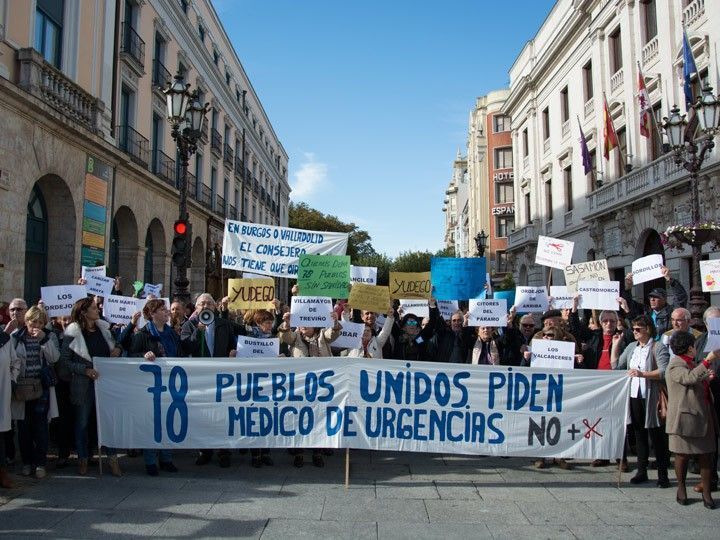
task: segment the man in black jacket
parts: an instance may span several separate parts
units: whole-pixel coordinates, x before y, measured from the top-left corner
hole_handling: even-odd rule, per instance
[[[629,317],[631,320],[641,315],[648,315],[654,322],[656,329],[655,340],[660,340],[663,333],[670,329],[670,321],[672,311],[677,308],[686,307],[688,296],[686,291],[680,282],[676,278],[671,278],[669,270],[666,266],[663,266],[662,271],[668,287],[674,296],[674,305],[667,305],[667,290],[663,288],[656,288],[651,291],[648,296],[648,300],[649,306],[641,304],[632,299],[632,295],[631,291],[633,284],[632,272],[627,274],[625,280],[625,289],[622,293],[622,297],[628,302],[630,309]]]

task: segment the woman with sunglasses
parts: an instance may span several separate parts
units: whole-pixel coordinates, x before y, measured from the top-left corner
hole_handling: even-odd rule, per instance
[[[669,462],[667,437],[658,414],[659,397],[669,359],[669,352],[666,346],[654,339],[656,332],[652,319],[645,314],[632,320],[632,329],[634,340],[620,353],[622,336],[618,334],[613,337],[613,344],[611,352],[611,366],[615,369],[626,369],[631,380],[629,416],[626,421],[632,428],[635,434],[638,468],[636,475],[630,479],[632,484],[644,483],[648,481],[647,471],[649,459],[650,440],[652,441],[656,456],[658,473],[657,486],[663,488],[670,487],[667,470]]]

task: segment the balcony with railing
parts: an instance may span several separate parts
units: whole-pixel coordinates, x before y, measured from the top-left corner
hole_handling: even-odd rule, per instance
[[[622,67],[611,76],[610,83],[611,94],[615,94],[621,90],[624,80],[624,71]]]
[[[176,165],[175,160],[160,150],[156,148],[153,152],[152,166],[150,170],[165,182],[171,186],[176,187]]]
[[[648,42],[648,43],[643,46],[641,53],[642,62],[643,68],[647,68],[658,59],[659,55],[659,41],[657,35]]]
[[[253,184],[253,192],[257,195],[259,195],[260,189],[260,184],[257,178],[258,177],[253,176],[252,180]]]
[[[228,169],[232,170],[234,165],[234,151],[232,147],[228,144],[224,144],[223,147],[224,164]]]
[[[207,122],[203,122],[200,135],[199,144],[199,145],[203,146],[207,143],[209,138],[208,133],[209,135],[209,129],[208,124]]]
[[[166,86],[170,82],[174,79],[173,78],[170,72],[162,62],[158,59],[154,59],[152,69],[152,84],[154,89],[159,89]]]
[[[705,12],[705,0],[693,0],[683,9],[683,18],[687,27],[692,27],[699,23],[704,18]]]
[[[528,243],[537,242],[538,230],[535,223],[531,223],[513,231],[507,236],[508,248],[515,248]]]
[[[222,137],[216,129],[212,128],[210,131],[211,135],[211,150],[215,153],[217,158],[221,157],[222,151]]]
[[[244,163],[242,159],[237,155],[235,156],[234,165],[235,175],[240,178],[244,177],[243,176],[244,167]]]
[[[126,61],[131,68],[140,76],[144,75],[145,47],[145,43],[130,23],[124,22],[121,27],[121,34],[120,57]]]
[[[116,139],[119,148],[129,154],[132,161],[146,168],[149,163],[150,152],[148,139],[144,137],[130,126],[122,125],[117,127]]]
[[[550,235],[552,234],[553,226],[553,220],[551,219],[547,221],[546,221],[544,225],[544,229],[545,235]]]
[[[202,183],[200,193],[200,201],[201,205],[208,209],[212,210],[213,203],[212,196],[212,191],[210,187]]]
[[[68,78],[60,71],[45,61],[40,53],[30,48],[26,48],[17,50],[17,59],[19,63],[19,77],[18,86],[61,114],[72,124],[78,124],[95,133],[100,133],[102,129],[102,112],[104,108],[103,102],[90,94]]]
[[[235,206],[233,205],[229,205],[227,215],[228,219],[237,220],[237,210]]]
[[[562,124],[562,129],[561,134],[563,138],[567,137],[569,135],[570,131],[570,123],[569,119],[565,120]]]
[[[187,179],[187,196],[194,200],[198,201],[199,197],[198,198],[197,185],[197,179],[195,175],[188,171],[186,179]]]
[[[543,153],[546,154],[550,151],[551,142],[549,137],[543,141]]]
[[[571,210],[567,212],[566,212],[564,216],[564,225],[566,228],[572,226],[573,220],[573,211]]]
[[[223,216],[224,218],[225,214],[226,206],[226,202],[224,198],[218,194],[217,196],[216,194],[216,201],[214,209],[215,212]]]
[[[594,103],[592,98],[589,99],[589,100],[585,102],[584,107],[584,116],[586,119],[593,115],[594,111]]]

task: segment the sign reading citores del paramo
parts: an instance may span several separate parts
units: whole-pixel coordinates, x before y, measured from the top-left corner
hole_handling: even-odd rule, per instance
[[[222,253],[222,268],[246,271],[271,276],[292,278],[297,277],[299,257],[305,254],[332,255],[346,255],[349,233],[323,232],[227,220],[225,224]]]

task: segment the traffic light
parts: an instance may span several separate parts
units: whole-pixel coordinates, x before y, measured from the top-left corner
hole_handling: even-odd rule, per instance
[[[191,250],[192,228],[187,220],[177,220],[174,224],[174,235],[171,252],[173,263],[177,266],[185,266],[186,268],[191,266]]]

